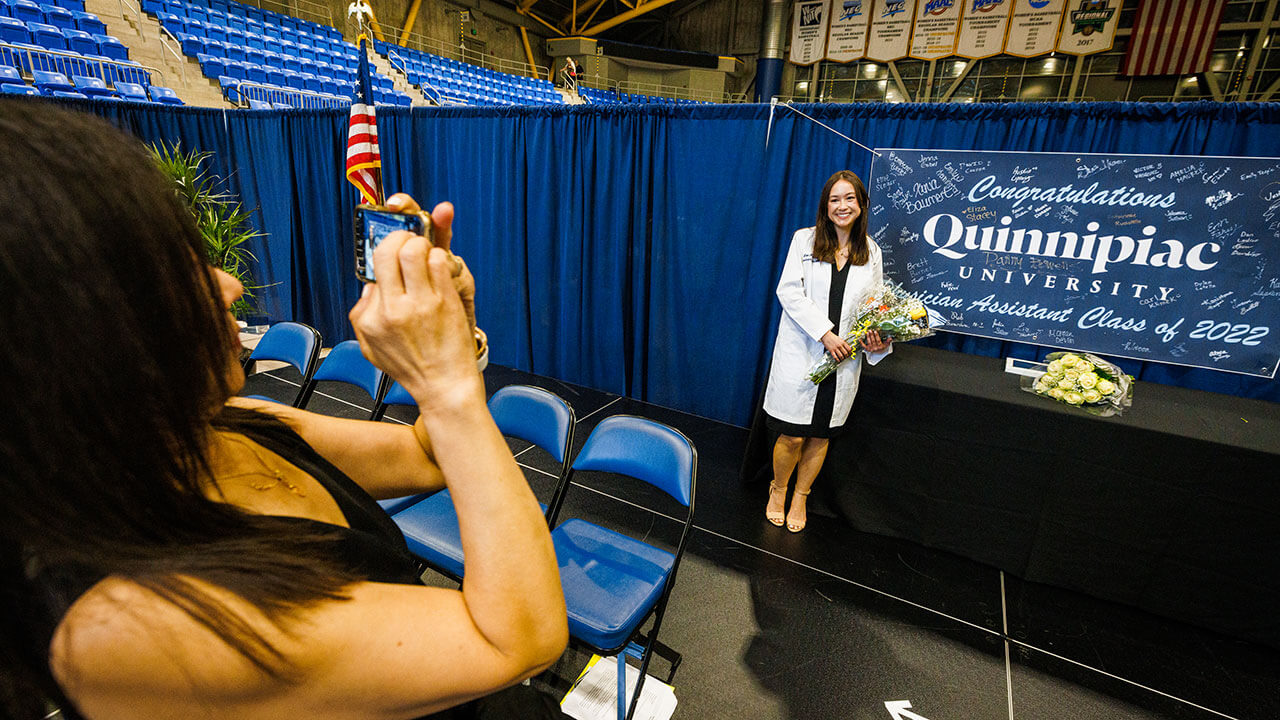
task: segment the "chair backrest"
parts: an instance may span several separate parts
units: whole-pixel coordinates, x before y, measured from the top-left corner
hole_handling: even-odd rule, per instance
[[[328,354],[313,375],[313,382],[327,381],[342,382],[361,388],[376,402],[380,399],[379,394],[383,384],[384,372],[372,365],[364,356],[357,340],[349,340],[338,344]]]
[[[296,407],[305,406],[312,388],[311,381],[316,370],[322,341],[320,333],[313,328],[301,323],[285,321],[275,324],[264,333],[249,358],[245,360],[244,368],[247,376],[257,360],[273,360],[287,362],[301,373],[301,383],[297,394],[292,404]]]
[[[0,65],[0,83],[5,83],[24,84],[24,80],[19,72],[15,67],[7,65]]]
[[[677,430],[659,422],[631,415],[615,415],[602,420],[591,433],[586,443],[573,462],[573,471],[599,471],[625,475],[644,481],[665,492],[681,504],[692,509],[696,480],[696,451],[691,441]]]
[[[36,88],[23,84],[4,84],[0,86],[0,92],[5,94],[18,95],[38,96],[40,93]]]
[[[522,439],[544,449],[558,462],[564,464],[571,448],[573,432],[576,422],[572,408],[556,394],[541,388],[527,385],[510,385],[497,390],[488,401],[488,408],[502,434]]]
[[[320,351],[321,340],[319,332],[305,324],[286,321],[271,326],[263,335],[246,362],[246,369],[252,369],[252,363],[258,360],[273,360],[289,363],[307,379],[311,376]]]

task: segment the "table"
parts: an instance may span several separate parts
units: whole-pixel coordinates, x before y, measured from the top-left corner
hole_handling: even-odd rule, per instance
[[[865,369],[852,417],[853,431],[833,442],[819,484],[830,484],[843,515],[859,530],[907,539],[972,558],[1028,580],[1067,588],[1280,648],[1280,454],[1280,404],[1139,382],[1131,410],[1121,417],[1101,418],[1020,390],[1017,377],[1004,372],[1002,360],[899,343],[887,361]]]

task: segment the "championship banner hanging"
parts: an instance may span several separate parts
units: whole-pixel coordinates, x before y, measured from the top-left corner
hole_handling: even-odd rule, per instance
[[[1104,52],[1112,48],[1118,23],[1122,0],[1069,0],[1062,24],[1057,50],[1069,54],[1083,55]]]
[[[830,20],[826,49],[826,59],[837,62],[848,62],[862,58],[865,53],[867,40],[870,0],[832,0],[832,16]]]
[[[915,11],[915,0],[874,0],[873,4],[865,57],[870,60],[881,62],[893,61],[906,57],[909,50],[912,25]]]
[[[931,60],[954,55],[961,16],[963,0],[916,0],[917,7],[912,36],[909,56],[916,59]]]
[[[1014,7],[1011,17],[1004,53],[1010,55],[1020,57],[1032,57],[1053,52],[1056,46],[1063,15],[1067,0],[1014,0]]]
[[[981,59],[999,54],[1003,51],[1005,38],[1013,5],[1013,0],[965,0],[964,11],[955,54],[968,59]]]
[[[989,338],[1274,378],[1280,357],[1280,308],[1280,158],[1048,153],[881,149],[872,164],[870,233],[883,250],[885,275],[898,281],[947,319],[945,330]]]
[[[822,59],[827,34],[828,0],[807,0],[795,4],[790,54],[790,62],[799,65],[810,65]]]

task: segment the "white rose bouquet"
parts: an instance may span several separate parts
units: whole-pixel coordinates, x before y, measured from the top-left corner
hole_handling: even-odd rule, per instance
[[[935,334],[935,328],[943,323],[941,318],[928,310],[919,298],[894,281],[886,279],[881,284],[864,295],[857,306],[858,315],[850,331],[844,338],[857,354],[862,338],[871,330],[877,330],[882,339],[898,341],[914,340]],[[834,371],[839,363],[828,353],[809,370],[806,377],[815,384],[819,384]]]
[[[1067,352],[1057,352],[1047,355],[1048,364],[1045,372],[1034,378],[1023,377],[1023,389],[1031,393],[1051,398],[1101,416],[1109,416],[1122,413],[1131,406],[1134,380],[1132,376],[1126,374],[1113,364],[1093,355]]]

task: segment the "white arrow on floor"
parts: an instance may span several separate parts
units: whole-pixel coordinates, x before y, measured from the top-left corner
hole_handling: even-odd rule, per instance
[[[886,701],[885,706],[895,720],[928,720],[928,719],[916,713],[910,711],[911,705],[910,701],[903,700],[897,701]]]

